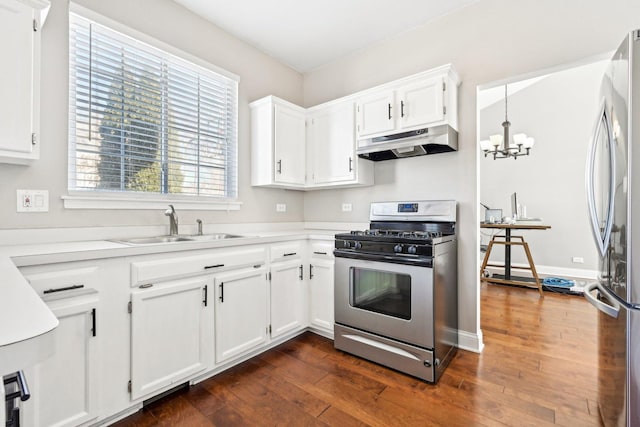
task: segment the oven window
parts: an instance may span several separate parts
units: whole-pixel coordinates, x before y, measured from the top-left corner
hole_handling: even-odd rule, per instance
[[[351,267],[350,282],[350,305],[354,307],[373,312],[387,315],[406,320],[411,319],[411,276],[406,274]]]

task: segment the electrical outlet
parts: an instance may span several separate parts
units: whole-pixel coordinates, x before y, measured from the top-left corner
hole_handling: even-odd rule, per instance
[[[342,206],[342,212],[351,212],[352,210],[352,204],[350,203],[343,203]]]
[[[584,258],[582,257],[572,257],[572,261],[573,263],[577,263],[581,264],[584,263]]]
[[[49,197],[48,190],[16,190],[17,194],[17,212],[48,212],[49,208]]]
[[[282,203],[278,203],[277,205],[276,203],[276,212],[286,212],[286,204]]]

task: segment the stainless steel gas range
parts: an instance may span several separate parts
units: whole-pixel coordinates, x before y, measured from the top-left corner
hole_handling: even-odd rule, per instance
[[[405,201],[371,203],[369,230],[339,234],[335,235],[335,348],[345,351],[417,377],[435,384],[457,350],[458,341],[457,326],[457,282],[456,201]]]

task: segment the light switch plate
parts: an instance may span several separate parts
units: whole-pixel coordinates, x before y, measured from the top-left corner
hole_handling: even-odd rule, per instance
[[[48,190],[21,190],[16,190],[17,196],[17,212],[49,212],[49,195]]]

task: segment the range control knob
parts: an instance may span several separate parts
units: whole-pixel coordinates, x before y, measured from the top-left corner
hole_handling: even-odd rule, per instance
[[[345,240],[343,243],[343,247],[345,248],[349,248],[351,247],[351,243],[349,241]]]
[[[354,244],[354,248],[357,249],[361,249],[362,245],[362,243],[358,241],[357,240]]]
[[[413,245],[407,248],[407,253],[412,254],[416,254],[417,252],[417,247]]]
[[[395,245],[393,249],[395,253],[401,253],[403,249],[403,246],[400,244],[396,244],[398,245]]]

